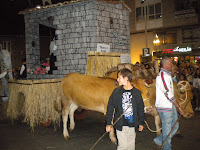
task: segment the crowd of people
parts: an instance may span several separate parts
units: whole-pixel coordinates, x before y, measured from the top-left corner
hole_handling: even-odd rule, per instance
[[[174,82],[187,81],[192,85],[194,99],[193,97],[193,103],[195,111],[200,111],[200,62],[193,63],[185,62],[181,62],[177,64],[175,62],[173,65],[172,75],[173,79]]]

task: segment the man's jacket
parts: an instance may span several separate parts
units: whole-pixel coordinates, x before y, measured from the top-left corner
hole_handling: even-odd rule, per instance
[[[173,102],[177,99],[174,96],[174,92],[173,83],[171,75],[171,72],[166,71],[165,69],[161,68],[160,72],[159,73],[156,78],[156,99],[155,106],[157,109],[157,111],[168,112],[172,110],[172,102]]]

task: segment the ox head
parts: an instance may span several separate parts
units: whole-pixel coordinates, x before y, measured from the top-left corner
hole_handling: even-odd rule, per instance
[[[189,118],[193,116],[194,114],[194,112],[192,106],[191,101],[193,97],[192,88],[188,81],[181,81],[178,83],[174,83],[174,90],[176,99],[179,104],[183,109],[184,107],[185,112],[184,116],[185,118]]]
[[[149,110],[153,107],[150,105],[148,94],[148,90],[145,84],[145,81],[142,79],[134,79],[132,83],[135,87],[141,91],[142,96],[144,103],[145,108],[145,112],[151,111]]]
[[[174,83],[174,91],[177,102],[181,105],[182,109],[183,107],[185,111],[184,117],[186,118],[189,118],[193,116],[194,114],[193,107],[192,109],[191,101],[193,97],[191,85],[190,86],[189,82],[185,81],[182,81],[177,84],[178,83]],[[150,105],[154,107],[155,105],[156,94],[154,93],[156,92],[155,89],[155,80],[153,80],[153,83],[149,85],[147,83],[146,86],[148,89],[148,94]]]

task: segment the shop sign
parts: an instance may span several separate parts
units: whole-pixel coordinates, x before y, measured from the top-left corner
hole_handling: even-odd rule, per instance
[[[120,55],[121,63],[131,63],[131,58],[130,54],[122,54]]]
[[[192,50],[192,48],[191,47],[181,48],[178,46],[176,48],[172,49],[164,49],[163,48],[162,53],[167,53],[180,52],[191,52]]]
[[[110,52],[110,45],[106,44],[97,43],[97,52]]]
[[[145,57],[150,56],[150,48],[143,48],[143,57]]]
[[[178,46],[172,51],[175,52],[191,52],[192,50],[192,48],[191,47],[181,48]]]
[[[162,53],[173,53],[173,49],[164,49],[163,48]]]

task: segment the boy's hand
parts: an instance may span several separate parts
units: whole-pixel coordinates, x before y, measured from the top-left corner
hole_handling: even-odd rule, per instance
[[[106,132],[111,132],[112,126],[113,125],[106,125]]]
[[[139,129],[137,130],[142,131],[143,131],[144,127],[145,126],[139,125]]]

